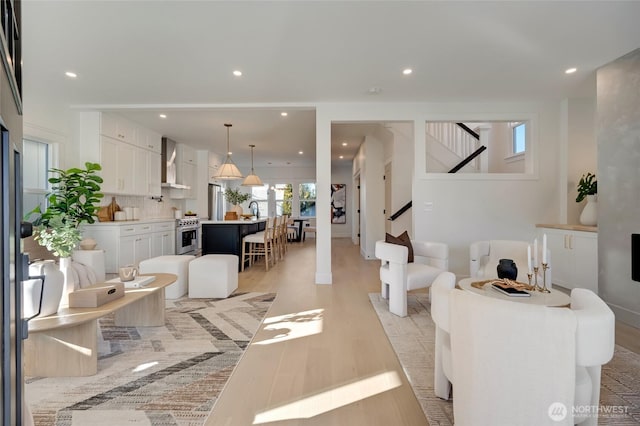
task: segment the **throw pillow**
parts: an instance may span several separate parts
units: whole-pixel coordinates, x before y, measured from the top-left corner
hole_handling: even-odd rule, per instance
[[[393,244],[402,245],[406,246],[408,249],[408,260],[407,258],[408,263],[414,262],[414,256],[413,249],[410,238],[407,231],[405,231],[397,237],[396,237],[386,232],[385,238],[385,242]]]

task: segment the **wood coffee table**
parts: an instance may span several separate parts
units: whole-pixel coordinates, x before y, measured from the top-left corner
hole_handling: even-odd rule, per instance
[[[162,326],[165,322],[165,287],[175,282],[177,278],[175,274],[156,273],[154,281],[144,287],[126,289],[123,297],[95,308],[65,308],[50,316],[34,319],[29,322],[29,334],[24,343],[24,375],[31,376],[55,377],[60,376],[89,376],[97,373],[97,320],[115,311],[115,326]]]

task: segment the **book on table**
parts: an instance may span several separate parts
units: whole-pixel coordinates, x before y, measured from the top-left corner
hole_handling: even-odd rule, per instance
[[[520,290],[514,287],[508,286],[502,286],[498,284],[492,284],[492,288],[502,293],[512,297],[529,297],[530,293],[524,290]]]

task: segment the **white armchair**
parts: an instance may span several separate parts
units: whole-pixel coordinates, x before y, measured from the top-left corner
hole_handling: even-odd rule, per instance
[[[445,243],[412,241],[415,259],[413,263],[408,263],[408,250],[405,246],[388,243],[381,241],[376,241],[375,255],[381,262],[380,273],[382,298],[389,299],[389,311],[401,317],[407,316],[407,291],[416,289],[429,287],[438,275],[448,269],[448,247]]]
[[[449,297],[456,284],[456,278],[454,274],[450,272],[442,272],[434,281],[430,289],[431,305],[431,316],[435,324],[435,349],[434,378],[434,392],[437,397],[448,400],[450,396],[451,388],[452,371],[451,362],[450,327],[450,320]]]
[[[452,371],[454,387],[454,416],[456,426],[511,425],[571,425],[578,424],[597,425],[597,407],[599,403],[600,375],[601,365],[609,361],[613,355],[614,317],[610,309],[591,291],[583,289],[573,290],[571,309],[539,306],[495,299],[455,289],[450,292],[450,324]],[[590,410],[587,416],[573,418],[572,407],[580,408],[576,412]],[[555,403],[557,418],[551,419],[549,408]]]
[[[518,281],[527,283],[527,270],[528,266],[527,257],[527,248],[530,243],[523,241],[501,240],[492,240],[488,241],[478,241],[470,244],[470,276],[482,279],[487,279],[498,278],[497,273],[497,266],[500,259],[512,259],[516,263],[518,270],[517,282]],[[551,289],[551,267],[546,271],[547,277],[547,287]],[[542,267],[538,273],[538,284],[542,287]],[[551,266],[551,253],[547,248],[547,261]],[[542,248],[539,246],[539,262],[542,262]]]

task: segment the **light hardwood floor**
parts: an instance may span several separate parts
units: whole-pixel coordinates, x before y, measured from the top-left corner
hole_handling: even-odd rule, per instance
[[[308,240],[303,244],[293,244],[285,259],[265,273],[263,264],[256,265],[239,275],[239,291],[276,292],[277,296],[264,322],[273,322],[258,332],[233,373],[207,421],[206,425],[250,425],[254,424],[285,425],[424,425],[428,424],[368,298],[368,293],[380,291],[377,260],[364,260],[349,239],[333,239],[332,251],[333,286],[314,285],[315,265],[315,240]],[[640,332],[632,327],[620,325],[615,342],[637,352]]]

